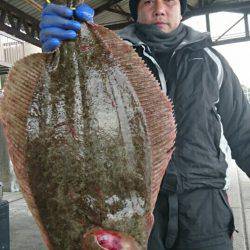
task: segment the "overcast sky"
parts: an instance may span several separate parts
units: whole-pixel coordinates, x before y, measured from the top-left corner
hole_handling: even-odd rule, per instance
[[[250,87],[250,42],[242,42],[238,43],[230,44],[215,47],[228,61],[231,66],[238,77],[241,83],[242,84]],[[210,15],[211,25],[211,33],[212,37],[218,37],[222,34],[231,26],[242,17],[242,14],[221,12]],[[187,20],[184,23],[191,26],[195,29],[201,31],[205,31],[206,29],[205,16],[201,16],[197,17],[194,17]],[[244,30],[244,22],[243,20],[233,28],[227,35],[231,37],[239,36],[243,34]]]

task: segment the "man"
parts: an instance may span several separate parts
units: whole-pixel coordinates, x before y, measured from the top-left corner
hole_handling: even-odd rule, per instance
[[[131,14],[135,22],[119,32],[119,35],[133,46],[149,67],[159,81],[162,88],[173,101],[177,126],[176,148],[171,160],[160,191],[154,212],[155,222],[149,239],[148,250],[180,249],[189,250],[229,250],[233,248],[231,238],[234,228],[233,214],[228,204],[225,188],[228,186],[226,173],[231,154],[229,144],[234,158],[243,171],[250,175],[250,125],[250,107],[242,91],[237,78],[228,64],[220,54],[211,48],[211,37],[206,33],[199,33],[180,23],[186,7],[186,0],[130,0],[130,6]],[[41,24],[41,39],[44,51],[50,51],[59,46],[62,40],[75,38],[80,24],[71,20],[73,15],[80,20],[93,21],[93,10],[85,4],[79,6],[74,13],[65,7],[53,5],[46,7],[43,12]]]

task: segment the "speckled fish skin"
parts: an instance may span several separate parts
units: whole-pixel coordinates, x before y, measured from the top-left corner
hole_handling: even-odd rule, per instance
[[[88,40],[86,33],[85,44],[80,43],[76,50],[70,43],[60,49],[58,64],[54,70],[45,75],[42,86],[36,90],[28,118],[28,139],[27,148],[30,155],[27,160],[29,170],[32,176],[32,191],[39,195],[36,199],[44,225],[49,225],[50,240],[57,247],[54,249],[67,249],[69,245],[77,244],[71,249],[79,249],[80,241],[79,237],[94,225],[131,234],[144,246],[147,238],[145,215],[150,212],[149,204],[145,201],[150,195],[149,191],[144,194],[150,184],[150,176],[145,176],[144,169],[150,169],[151,162],[150,155],[150,147],[147,138],[146,122],[137,97],[134,91],[127,83],[127,79],[116,64],[105,55],[98,44],[92,39]],[[50,195],[40,196],[40,191],[45,189]],[[42,170],[36,167],[41,166]],[[60,239],[64,241],[59,243]]]
[[[17,63],[10,72],[5,88],[4,97],[1,103],[1,118],[4,124],[9,150],[20,185],[31,211],[37,222],[48,249],[90,250],[104,249],[96,242],[96,230],[103,229],[116,231],[124,237],[119,250],[126,249],[134,250],[145,249],[152,224],[152,214],[162,178],[173,150],[175,135],[175,126],[171,103],[160,89],[157,82],[136,53],[112,32],[98,25],[83,24],[77,42],[67,42],[54,54],[37,54],[26,58]],[[80,1],[67,1],[68,6],[78,4]]]

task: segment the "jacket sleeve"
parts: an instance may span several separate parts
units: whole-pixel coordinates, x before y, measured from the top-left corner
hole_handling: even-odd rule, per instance
[[[232,157],[236,162],[239,167],[250,177],[250,105],[247,99],[244,94],[237,77],[228,63],[217,51],[217,54],[221,61],[223,68],[223,79],[222,84],[220,90],[220,99],[217,107],[221,120],[223,127],[225,137],[227,140],[232,152]]]

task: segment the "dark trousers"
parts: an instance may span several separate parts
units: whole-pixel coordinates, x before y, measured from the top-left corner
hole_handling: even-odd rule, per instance
[[[154,212],[155,222],[148,243],[148,250],[216,250],[231,250],[233,249],[231,237],[234,230],[234,224],[232,211],[228,203],[226,192],[222,190],[214,189],[198,189],[180,194],[169,192],[160,192],[157,201]]]

